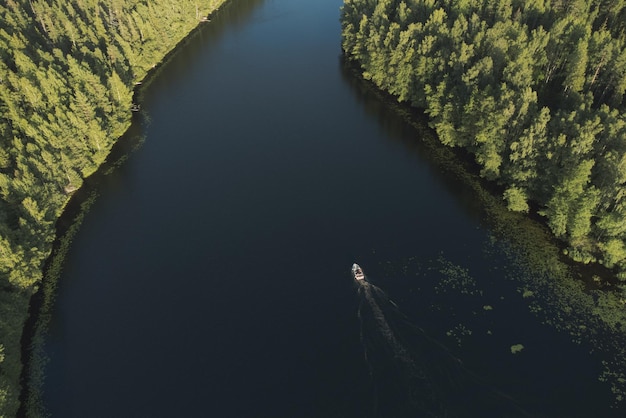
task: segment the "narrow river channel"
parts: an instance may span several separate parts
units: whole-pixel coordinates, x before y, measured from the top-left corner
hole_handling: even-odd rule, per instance
[[[514,278],[524,274],[504,240],[495,238],[471,190],[433,162],[418,144],[422,133],[407,123],[343,67],[341,58],[339,11],[341,0],[233,0],[197,32],[143,91],[140,130],[146,141],[121,167],[98,181],[98,197],[75,240],[65,265],[45,346],[49,358],[43,390],[44,408],[54,417],[417,417],[440,416],[465,417],[543,416],[554,417],[615,416],[609,386],[599,381],[601,358],[589,354],[588,343],[574,344],[570,335],[548,324],[531,309],[535,295]],[[359,285],[349,275],[353,261],[363,266],[369,282]]]

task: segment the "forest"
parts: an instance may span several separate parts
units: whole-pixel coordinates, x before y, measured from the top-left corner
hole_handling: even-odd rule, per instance
[[[502,190],[502,197],[511,211],[535,212],[542,216],[554,235],[564,243],[564,252],[576,261],[602,264],[621,280],[626,279],[626,0],[345,0],[342,10],[342,47],[345,55],[359,66],[364,77],[402,102],[425,111],[442,144],[469,152],[478,166],[482,177]]]
[[[72,193],[106,158],[113,144],[130,125],[133,89],[176,45],[212,11],[226,0],[89,0],[71,1],[49,0],[8,0],[0,3],[0,178],[0,416],[14,416],[19,406],[21,361],[20,356],[20,340],[30,298],[42,280],[42,268],[50,253],[55,236],[55,224]]]

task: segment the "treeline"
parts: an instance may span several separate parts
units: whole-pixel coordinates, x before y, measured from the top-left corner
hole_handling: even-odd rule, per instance
[[[615,271],[619,278],[626,279],[626,9],[626,0],[345,0],[342,10],[342,47],[347,56],[360,64],[364,76],[399,100],[424,109],[443,144],[467,149],[474,155],[482,176],[503,186],[505,200],[511,210],[529,212],[529,202],[535,202],[555,235],[567,243],[570,255],[579,261],[601,263]]]
[[[130,125],[133,86],[208,14],[225,0],[88,0],[72,1],[50,0],[7,0],[0,3],[0,136],[0,415],[14,416],[18,406],[20,362],[19,344],[29,298],[42,277],[42,267],[55,237],[55,222],[72,192],[80,187],[84,178],[95,171],[106,157],[113,143]]]

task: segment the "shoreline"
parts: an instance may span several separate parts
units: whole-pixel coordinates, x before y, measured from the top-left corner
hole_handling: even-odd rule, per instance
[[[116,138],[104,161],[94,171],[84,178],[82,186],[71,194],[63,206],[60,216],[56,220],[54,228],[55,237],[50,252],[41,269],[42,278],[28,300],[26,318],[23,324],[20,340],[21,370],[19,380],[20,392],[18,396],[19,406],[17,416],[32,416],[33,410],[44,412],[39,391],[44,380],[43,367],[46,361],[41,346],[49,321],[49,309],[53,306],[56,295],[56,287],[61,275],[65,257],[70,248],[73,237],[79,230],[84,217],[97,197],[95,187],[101,177],[125,162],[126,158],[140,146],[143,138],[133,131],[143,119],[141,112],[130,111],[131,106],[141,105],[140,97],[143,92],[158,75],[161,69],[195,36],[200,32],[223,7],[230,4],[232,0],[212,0],[213,9],[205,16],[198,20],[197,24],[169,50],[163,56],[160,61],[142,75],[141,79],[135,83],[129,110],[131,114],[124,132]]]
[[[535,296],[529,307],[542,323],[568,335],[578,344],[584,343],[601,347],[596,354],[607,357],[602,358],[600,379],[615,396],[613,408],[626,408],[626,332],[624,326],[626,322],[626,298],[622,297],[618,279],[606,267],[596,264],[584,264],[567,256],[562,250],[567,246],[555,237],[542,218],[532,212],[527,214],[509,211],[503,200],[493,193],[493,185],[479,175],[470,157],[458,149],[443,146],[431,128],[421,124],[429,118],[421,110],[397,101],[395,97],[362,76],[358,65],[342,55],[344,71],[354,75],[357,84],[364,86],[389,108],[424,135],[417,139],[423,147],[429,161],[466,186],[471,192],[480,207],[481,223],[486,225],[494,239],[506,241],[513,251],[518,251],[523,257],[516,265],[528,272],[527,276],[521,276],[517,278],[525,289],[532,291]]]
[[[366,85],[387,107],[392,108],[410,124],[416,128],[421,123],[428,126],[430,141],[425,145],[429,148],[433,147],[439,150],[439,153],[449,153],[457,162],[457,169],[455,175],[468,184],[472,181],[476,181],[482,192],[488,193],[493,200],[498,200],[504,190],[503,186],[480,176],[480,168],[476,162],[474,157],[467,149],[456,147],[449,147],[440,142],[434,129],[429,126],[430,120],[424,109],[411,106],[408,102],[398,102],[397,97],[378,87],[370,80],[363,77],[359,61],[349,59],[342,50],[340,57],[343,67]],[[584,283],[589,289],[615,290],[621,282],[616,276],[614,269],[610,269],[599,263],[595,262],[586,263],[575,259],[566,252],[568,246],[566,242],[557,237],[550,231],[545,217],[539,216],[540,206],[536,201],[529,201],[530,209],[528,213],[520,213],[520,215],[546,229],[550,243],[559,249],[559,259],[562,263],[575,270],[578,279]],[[592,276],[598,276],[600,280],[592,280]]]

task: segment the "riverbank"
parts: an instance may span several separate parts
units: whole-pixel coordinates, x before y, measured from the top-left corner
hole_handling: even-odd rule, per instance
[[[449,177],[466,185],[472,196],[472,206],[480,215],[481,221],[492,234],[494,243],[505,242],[504,248],[509,247],[509,256],[518,271],[502,272],[502,280],[511,280],[519,283],[520,291],[531,296],[527,298],[528,307],[543,323],[570,336],[574,343],[589,346],[592,353],[602,353],[602,371],[597,379],[606,382],[614,396],[616,410],[621,410],[626,396],[626,315],[625,308],[626,292],[608,269],[597,265],[587,265],[573,261],[563,253],[565,244],[554,237],[543,218],[533,213],[527,214],[510,211],[500,196],[498,187],[481,177],[479,168],[465,151],[443,146],[438,140],[434,131],[427,127],[428,117],[421,111],[405,103],[398,103],[395,97],[380,89],[373,83],[363,77],[358,64],[343,57],[343,68],[347,79],[351,79],[356,91],[363,90],[375,96],[417,130],[420,144],[406,144],[407,148],[419,146],[429,160]]]
[[[2,323],[2,339],[0,349],[0,416],[36,416],[37,403],[29,386],[42,375],[37,362],[43,359],[33,360],[35,354],[37,341],[45,331],[45,319],[38,321],[39,316],[46,305],[53,303],[55,282],[62,267],[64,254],[71,243],[71,238],[80,225],[79,219],[88,208],[88,204],[96,197],[89,195],[86,200],[83,192],[91,177],[104,170],[110,169],[111,165],[120,164],[128,150],[128,143],[117,146],[120,142],[113,139],[132,135],[133,116],[127,109],[123,120],[118,118],[114,122],[115,127],[110,131],[112,147],[106,147],[102,142],[97,144],[98,157],[93,157],[95,162],[101,161],[96,167],[83,169],[84,181],[80,180],[81,187],[68,193],[68,188],[59,209],[54,209],[54,213],[60,213],[59,217],[53,221],[49,230],[50,236],[39,236],[37,241],[41,243],[37,247],[38,254],[42,252],[49,254],[37,276],[44,279],[32,278],[32,285],[19,290],[7,288],[1,291]],[[119,93],[119,97],[126,99],[118,106],[128,109],[140,99],[141,92],[158,73],[163,64],[167,62],[186,41],[195,34],[226,4],[228,0],[212,0],[202,7],[195,8],[195,17],[187,19],[176,19],[176,26],[172,31],[173,38],[168,37],[169,41],[158,43],[162,51],[158,59],[156,50],[152,52],[155,62],[150,65],[139,65],[132,69],[136,81],[128,84],[135,84],[132,96]],[[141,34],[145,46],[148,41],[148,33]],[[74,213],[75,205],[79,206],[79,211]]]
[[[522,9],[515,13],[509,8],[493,10],[484,1],[467,8],[454,5],[424,10],[418,17],[402,6],[387,5],[374,9],[364,1],[345,2],[342,12],[342,47],[346,55],[360,63],[364,77],[373,81],[378,87],[395,95],[398,100],[426,110],[440,141],[447,146],[466,149],[480,166],[480,176],[503,186],[502,196],[511,211],[528,212],[535,203],[554,236],[567,244],[566,255],[581,263],[598,263],[612,270],[617,279],[626,279],[626,242],[621,189],[624,182],[619,166],[624,154],[623,88],[615,85],[612,77],[600,88],[597,82],[614,64],[608,64],[613,58],[582,43],[574,46],[567,37],[561,37],[562,23],[574,17],[576,11],[547,6],[544,10]],[[581,28],[602,27],[602,35],[611,46],[623,44],[623,32],[618,25],[601,25],[611,20],[611,13],[621,13],[619,7],[608,13],[588,14],[580,19]],[[564,56],[549,52],[572,50],[588,52],[572,76],[572,66],[564,64]],[[503,55],[494,60],[492,51],[501,49]],[[476,20],[467,30],[466,16]],[[510,38],[503,40],[502,35],[509,32]],[[607,63],[606,68],[591,62]],[[529,56],[518,51],[534,51]],[[606,91],[616,92],[613,98]],[[576,78],[576,88],[570,85]]]

